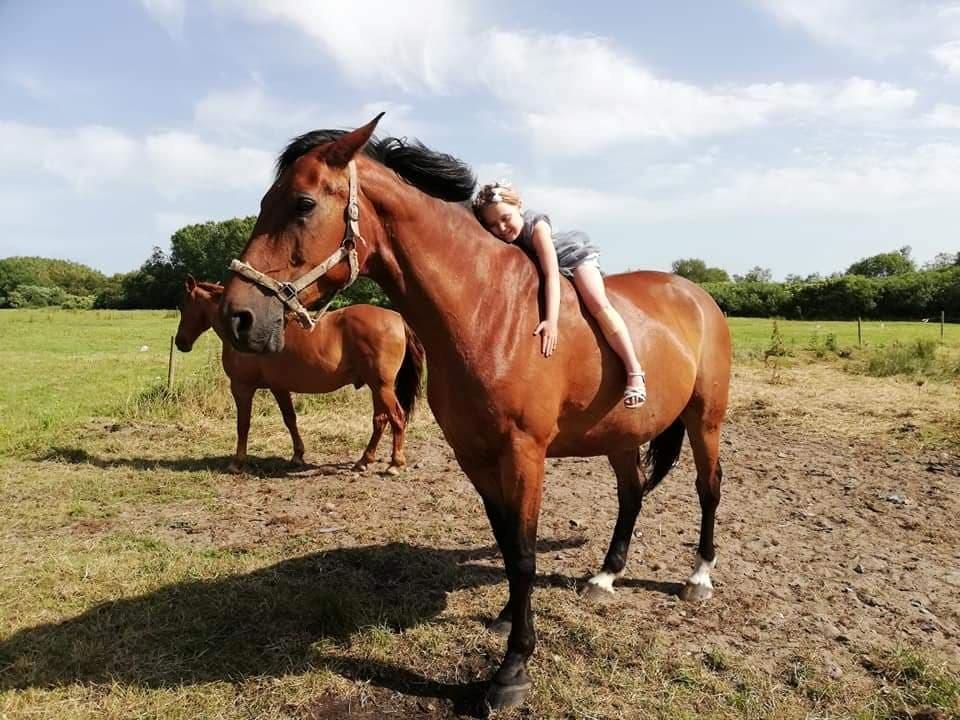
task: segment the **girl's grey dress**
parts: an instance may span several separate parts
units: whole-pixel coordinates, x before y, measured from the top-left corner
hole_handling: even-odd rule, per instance
[[[552,232],[552,237],[558,260],[559,272],[567,277],[572,279],[574,269],[587,262],[591,262],[599,268],[598,258],[599,254],[599,249],[590,239],[585,232],[575,231]],[[552,227],[552,223],[547,215],[532,210],[528,210],[523,213],[524,223],[520,234],[515,242],[535,258],[536,254],[532,241],[533,231],[535,225],[542,220]]]

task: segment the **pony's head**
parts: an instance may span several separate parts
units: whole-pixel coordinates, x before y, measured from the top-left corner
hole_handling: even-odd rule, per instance
[[[310,321],[305,309],[324,303],[362,272],[384,231],[376,206],[365,192],[360,170],[378,163],[395,170],[405,181],[438,198],[463,202],[471,198],[476,179],[468,167],[450,156],[432,152],[421,145],[390,137],[378,142],[372,135],[382,114],[364,126],[348,132],[324,130],[310,132],[293,140],[278,159],[276,180],[263,197],[259,215],[250,239],[226,284],[220,315],[225,335],[237,349],[249,352],[277,352],[283,349],[285,315],[290,311],[307,325]]]
[[[197,338],[209,329],[212,324],[212,318],[222,293],[222,287],[214,284],[197,282],[192,275],[188,275],[185,282],[185,294],[180,306],[180,320],[175,338],[175,343],[178,349],[183,352],[190,352]]]

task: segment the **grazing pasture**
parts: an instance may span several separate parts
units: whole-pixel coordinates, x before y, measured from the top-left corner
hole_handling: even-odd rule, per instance
[[[369,435],[369,393],[364,390],[297,398],[308,468],[289,468],[287,433],[269,395],[258,396],[251,432],[249,472],[239,477],[225,473],[234,438],[233,403],[219,367],[219,340],[207,333],[189,355],[177,354],[175,387],[166,390],[167,355],[177,313],[23,310],[0,314],[0,718],[380,718],[442,718],[471,713],[504,643],[484,630],[506,598],[506,580],[479,498],[459,469],[424,403],[408,434],[408,469],[399,478],[349,469]],[[784,354],[763,357],[773,345],[771,321],[730,319],[737,355],[729,421],[724,433],[725,479],[717,526],[716,596],[701,606],[676,599],[695,549],[699,516],[690,451],[646,502],[620,591],[610,605],[590,605],[575,592],[603,557],[616,512],[616,484],[604,458],[548,461],[536,594],[540,643],[533,660],[535,686],[527,706],[500,716],[533,718],[952,717],[960,716],[960,524],[960,393],[955,375],[960,327],[949,325],[931,364],[886,377],[867,375],[874,352],[940,336],[934,323],[864,323],[864,349],[856,348],[856,323],[777,323]]]

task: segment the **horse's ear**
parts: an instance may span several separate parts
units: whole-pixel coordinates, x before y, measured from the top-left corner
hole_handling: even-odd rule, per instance
[[[185,285],[187,292],[193,292],[197,285],[196,281],[192,274],[187,274]]]
[[[365,125],[343,135],[335,141],[332,147],[327,153],[326,161],[330,166],[339,167],[346,165],[361,150],[371,137],[379,121],[385,113],[381,112],[371,121]]]

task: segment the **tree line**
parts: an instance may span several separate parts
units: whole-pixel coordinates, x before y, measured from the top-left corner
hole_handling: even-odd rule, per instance
[[[166,309],[178,307],[183,295],[185,278],[189,274],[200,280],[223,282],[226,278],[230,261],[240,255],[254,227],[256,216],[189,225],[179,229],[172,235],[169,252],[155,246],[149,256],[135,271],[107,276],[86,266],[67,261],[27,257],[14,257],[0,260],[0,307],[25,307],[58,306],[74,308],[133,309]],[[353,286],[336,298],[332,308],[348,304],[365,303],[386,306],[389,302],[382,290],[374,282],[360,277]]]
[[[744,274],[730,278],[723,269],[709,267],[701,260],[695,258],[678,260],[673,265],[674,272],[701,284],[728,315],[747,317],[781,317],[789,319],[851,319],[858,318],[918,320],[939,318],[942,311],[950,321],[960,321],[960,253],[941,253],[922,267],[917,267],[908,247],[860,259],[843,272],[824,277],[818,274],[806,276],[788,275],[784,282],[773,282],[770,269],[756,267]]]
[[[960,321],[960,253],[942,253],[918,268],[908,246],[862,259],[843,271],[829,275],[789,276],[782,282],[773,282],[771,270],[757,266],[743,274],[730,276],[724,269],[710,266],[699,258],[679,259],[673,263],[673,272],[702,285],[728,315],[751,317],[781,317],[795,319],[848,319],[857,317],[891,319],[938,318],[942,310],[950,320]],[[61,306],[71,308],[153,309],[174,308],[181,301],[186,274],[208,281],[225,281],[230,260],[239,256],[252,232],[255,216],[185,226],[173,234],[168,252],[156,246],[149,257],[135,271],[108,276],[84,265],[67,261],[30,257],[14,257],[0,260],[0,307]],[[375,282],[363,278],[336,299],[334,307],[358,302],[389,306],[389,300]]]

